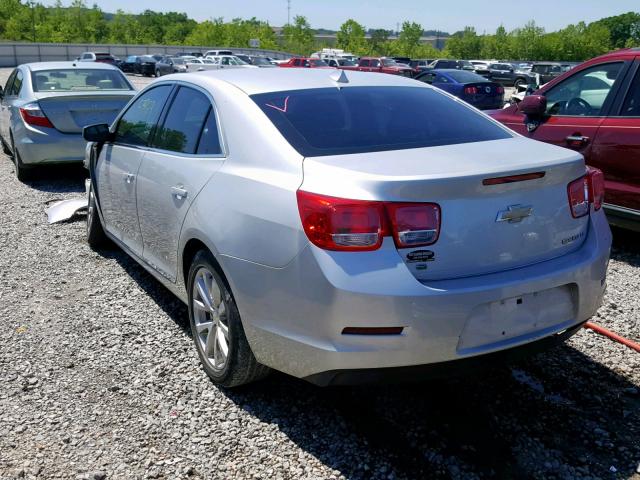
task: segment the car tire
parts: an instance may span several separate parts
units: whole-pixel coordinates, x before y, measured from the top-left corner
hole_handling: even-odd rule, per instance
[[[93,186],[90,186],[88,192],[88,199],[86,223],[86,230],[87,242],[92,249],[97,249],[106,246],[110,242],[103,228],[99,215],[93,190]]]
[[[155,72],[155,76],[158,77],[162,76],[161,75],[159,70],[156,70]]]
[[[257,362],[246,338],[235,300],[226,281],[217,270],[215,260],[210,252],[201,249],[195,256],[189,270],[187,288],[189,302],[188,307],[192,336],[204,370],[215,384],[226,387],[235,387],[256,381],[266,376],[271,369]]]
[[[515,80],[514,85],[515,90],[518,91],[518,89],[521,85],[525,84],[525,80],[521,78],[519,78]]]
[[[27,167],[23,164],[21,160],[20,155],[16,148],[12,136],[11,139],[11,155],[13,160],[15,173],[18,180],[23,183],[29,181],[33,176],[33,167]]]

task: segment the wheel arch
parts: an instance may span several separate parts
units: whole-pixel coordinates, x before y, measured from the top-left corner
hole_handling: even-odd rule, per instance
[[[225,283],[226,286],[233,295],[229,281],[221,265],[212,249],[203,241],[195,236],[187,240],[182,251],[181,259],[182,263],[181,268],[182,280],[186,291],[188,287],[188,280],[189,272],[193,260],[199,251],[205,251],[210,252],[214,267]]]

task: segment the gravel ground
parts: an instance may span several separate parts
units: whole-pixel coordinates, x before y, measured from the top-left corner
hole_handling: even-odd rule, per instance
[[[82,168],[49,168],[39,171],[39,178],[27,185],[17,182],[10,159],[0,154],[0,351],[0,478],[111,478],[253,478],[276,479],[515,478],[619,478],[640,480],[640,354],[584,329],[566,344],[527,361],[470,378],[390,387],[320,389],[278,373],[260,383],[230,391],[214,387],[201,369],[188,330],[187,308],[117,248],[94,253],[85,243],[82,218],[49,227],[43,210],[50,201],[82,195],[84,175]],[[640,236],[618,231],[610,269],[608,295],[595,321],[619,333],[640,341]]]

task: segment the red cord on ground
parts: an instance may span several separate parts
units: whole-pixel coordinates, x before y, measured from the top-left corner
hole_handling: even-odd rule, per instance
[[[616,341],[640,353],[640,344],[634,342],[604,328],[594,323],[590,322],[586,322],[584,327],[595,331],[596,332]]]

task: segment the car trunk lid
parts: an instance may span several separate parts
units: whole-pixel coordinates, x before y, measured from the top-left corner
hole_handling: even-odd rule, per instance
[[[302,190],[336,197],[395,202],[433,202],[441,206],[440,237],[436,243],[426,247],[397,249],[400,257],[418,280],[435,280],[477,275],[512,269],[558,257],[579,248],[586,235],[588,216],[576,219],[571,216],[566,185],[585,174],[583,157],[567,150],[517,137],[512,139],[417,149],[350,155],[305,158],[304,163],[304,181]],[[515,181],[503,177],[535,174],[532,179]]]
[[[105,94],[85,93],[37,93],[38,102],[42,110],[57,130],[64,133],[80,133],[85,126],[93,124],[104,123],[111,124],[121,110],[136,92],[123,91],[123,92]]]

